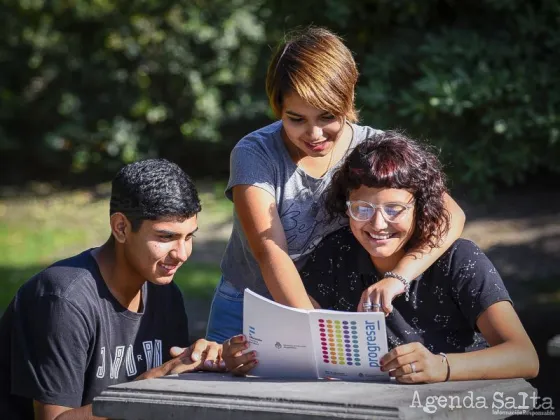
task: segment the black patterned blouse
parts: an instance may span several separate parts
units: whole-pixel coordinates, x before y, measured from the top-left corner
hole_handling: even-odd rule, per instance
[[[403,294],[393,301],[393,312],[386,318],[389,348],[416,341],[422,343],[432,352],[464,352],[489,347],[486,341],[480,334],[476,324],[478,316],[494,303],[511,300],[499,274],[485,254],[471,240],[459,239],[426,272],[411,283],[410,300],[406,301]],[[367,251],[360,245],[351,232],[349,227],[345,227],[324,238],[311,255],[301,273],[307,292],[325,309],[344,311],[356,311],[363,290],[380,279]]]

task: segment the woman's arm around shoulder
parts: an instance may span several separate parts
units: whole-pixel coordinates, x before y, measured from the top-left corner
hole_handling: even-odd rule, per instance
[[[444,198],[445,209],[449,215],[449,231],[441,238],[439,246],[434,248],[426,247],[418,249],[411,249],[397,265],[394,271],[408,279],[414,279],[422,274],[440,258],[462,234],[464,227],[466,218],[464,212],[452,197],[445,193]]]

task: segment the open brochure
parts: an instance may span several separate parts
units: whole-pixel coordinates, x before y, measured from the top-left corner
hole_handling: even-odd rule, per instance
[[[243,331],[250,344],[248,351],[256,350],[259,364],[251,371],[251,375],[275,378],[334,378],[346,380],[373,380],[388,379],[388,374],[380,371],[379,359],[387,352],[387,337],[384,312],[355,313],[324,310],[301,310],[282,305],[261,296],[245,288],[244,295]]]

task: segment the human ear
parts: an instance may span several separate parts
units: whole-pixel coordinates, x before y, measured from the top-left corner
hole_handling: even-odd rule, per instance
[[[122,243],[126,242],[127,236],[130,231],[130,223],[124,214],[118,212],[111,215],[110,220],[111,232],[113,236],[117,242]]]

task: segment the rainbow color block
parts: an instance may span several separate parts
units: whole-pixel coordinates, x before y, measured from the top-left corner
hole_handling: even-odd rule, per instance
[[[362,361],[360,357],[359,346],[358,330],[356,321],[345,321],[320,318],[318,323],[323,361],[326,364],[357,366],[361,366]]]

